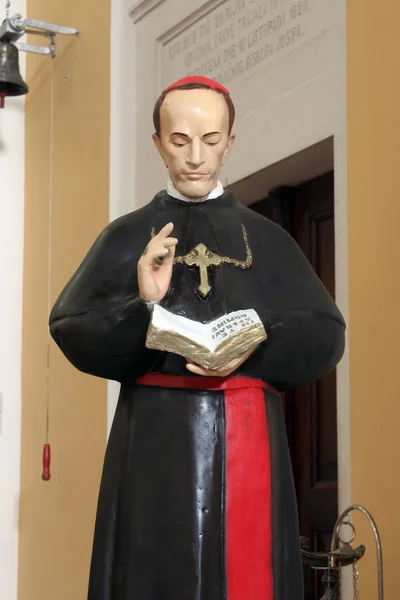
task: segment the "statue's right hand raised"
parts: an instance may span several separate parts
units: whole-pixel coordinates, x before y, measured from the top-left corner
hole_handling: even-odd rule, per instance
[[[140,296],[144,301],[157,302],[163,299],[168,290],[171,278],[176,245],[179,241],[175,238],[169,237],[174,227],[173,223],[167,223],[161,230],[149,243],[138,262],[137,270],[139,291]]]

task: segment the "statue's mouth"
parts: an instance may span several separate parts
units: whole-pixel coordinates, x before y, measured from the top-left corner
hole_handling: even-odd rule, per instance
[[[204,173],[194,172],[190,173],[187,173],[186,176],[187,179],[195,181],[203,178],[205,175]]]

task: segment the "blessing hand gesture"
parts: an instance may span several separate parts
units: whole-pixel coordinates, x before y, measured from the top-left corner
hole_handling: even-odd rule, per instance
[[[167,223],[161,230],[149,243],[138,262],[137,269],[139,292],[141,298],[146,301],[158,302],[163,299],[168,290],[171,279],[176,245],[179,241],[175,238],[169,237],[172,232],[174,227],[173,223]]]

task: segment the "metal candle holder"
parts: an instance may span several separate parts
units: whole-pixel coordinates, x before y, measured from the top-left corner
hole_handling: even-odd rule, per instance
[[[350,546],[356,537],[356,531],[349,519],[350,512],[359,511],[368,519],[374,534],[377,554],[378,586],[378,600],[383,600],[383,566],[382,549],[380,537],[377,526],[371,514],[364,507],[357,505],[350,505],[339,517],[335,525],[332,537],[330,551],[325,553],[319,552],[314,553],[309,551],[305,548],[304,539],[302,541],[302,555],[304,564],[308,564],[314,569],[325,571],[322,581],[325,587],[325,592],[320,600],[340,600],[341,596],[341,569],[349,565],[353,565],[354,600],[359,600],[358,571],[358,563],[365,553],[365,546],[361,545],[354,549]],[[340,530],[343,525],[349,526],[352,530],[352,538],[347,542],[343,541],[340,536]]]

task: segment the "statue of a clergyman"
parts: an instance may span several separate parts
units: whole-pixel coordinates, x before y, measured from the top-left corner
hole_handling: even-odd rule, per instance
[[[279,392],[322,376],[336,365],[343,354],[345,325],[339,311],[295,242],[282,228],[240,204],[231,192],[224,190],[217,177],[233,146],[234,107],[228,91],[216,82],[199,76],[182,79],[163,92],[154,108],[154,141],[170,176],[167,186],[148,205],[116,220],[103,231],[57,301],[50,318],[51,333],[64,354],[78,369],[93,375],[121,382],[121,392],[106,455],[97,512],[88,599],[94,600],[303,600],[302,573],[296,503]]]

